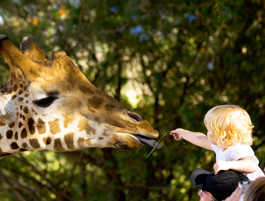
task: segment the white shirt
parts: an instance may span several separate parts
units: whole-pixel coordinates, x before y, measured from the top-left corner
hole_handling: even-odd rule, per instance
[[[244,144],[239,144],[232,146],[228,147],[227,149],[223,151],[222,147],[216,146],[218,145],[211,144],[212,149],[213,149],[216,154],[216,161],[236,161],[244,157],[249,156],[253,157],[256,161],[257,167],[259,163],[259,161],[255,155],[253,150],[251,147],[251,146]],[[260,176],[264,176],[264,174],[260,168],[258,166],[258,169],[254,172],[245,174],[249,179],[250,180],[254,180],[258,177]]]

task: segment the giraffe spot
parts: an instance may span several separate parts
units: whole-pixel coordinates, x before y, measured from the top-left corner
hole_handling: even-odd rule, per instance
[[[23,125],[23,123],[21,122],[19,122],[18,126],[20,129]]]
[[[104,138],[103,137],[99,137],[99,140],[103,140]]]
[[[28,150],[29,150],[29,147],[27,143],[24,143],[21,145],[23,149]]]
[[[96,133],[96,129],[95,129],[89,125],[88,120],[84,119],[82,120],[80,120],[79,123],[78,127],[80,132],[84,130],[85,130],[87,134],[91,134],[91,133],[95,134]]]
[[[17,96],[18,95],[13,95],[12,98],[13,101]]]
[[[72,123],[74,119],[73,118],[69,118],[69,116],[68,115],[64,115],[65,120],[64,121],[64,126],[66,129],[69,125],[70,124]]]
[[[15,135],[15,139],[18,140],[18,132],[16,132]]]
[[[21,152],[28,151],[22,148],[19,150]]]
[[[37,126],[38,132],[39,134],[43,134],[46,133],[46,126],[42,119],[39,118],[38,121]]]
[[[20,95],[24,92],[22,90],[19,90],[18,95]]]
[[[12,142],[14,143],[11,143],[10,147],[12,148],[10,149],[18,149],[19,147],[16,142]]]
[[[3,138],[1,132],[0,134],[0,140]]]
[[[104,129],[106,130],[104,130],[102,135],[107,137],[108,136],[109,136],[108,130]]]
[[[50,131],[53,135],[54,134],[61,132],[60,128],[59,121],[57,118],[56,120],[48,122],[50,127]]]
[[[15,124],[14,122],[11,122],[9,125],[10,128],[13,128]]]
[[[74,137],[74,133],[69,133],[64,136],[64,140],[66,144],[68,149],[73,150],[74,148],[74,143],[73,139]]]
[[[0,126],[5,126],[6,125],[4,120],[1,120],[0,118]]]
[[[29,111],[28,107],[25,106],[23,110],[26,115],[27,113],[28,115]]]
[[[35,133],[34,120],[31,118],[29,118],[28,121],[28,126],[29,130],[32,135]]]
[[[40,146],[40,145],[37,139],[30,139],[29,142],[32,147],[36,149],[41,147]]]
[[[12,130],[8,130],[6,133],[6,135],[7,139],[11,139],[13,136],[13,131]]]
[[[23,139],[27,137],[27,132],[25,128],[23,128],[23,130],[21,132],[21,138]]]
[[[88,105],[93,107],[94,108],[98,109],[104,101],[103,98],[94,96],[94,97],[88,100]]]
[[[29,97],[29,94],[25,94],[25,97]]]
[[[54,150],[57,151],[64,151],[64,149],[61,142],[61,139],[58,138],[54,140]]]
[[[80,137],[79,136],[78,142],[77,142],[79,147],[81,148],[81,149],[85,147],[85,143],[84,145],[85,141],[84,138]]]
[[[92,94],[95,92],[91,89],[93,88],[91,88],[86,85],[80,85],[79,89],[84,93],[86,94],[90,93],[88,94]]]
[[[13,90],[16,91],[17,91],[18,87],[17,85],[14,85]]]
[[[115,107],[113,104],[109,103],[110,104],[106,104],[105,107],[107,111],[112,111]]]
[[[43,142],[47,145],[51,144],[51,138],[49,137],[44,137],[43,140]]]
[[[20,119],[21,117],[24,121],[26,119],[24,115],[20,114]]]
[[[22,98],[21,96],[18,100],[21,102],[24,100],[23,96]]]

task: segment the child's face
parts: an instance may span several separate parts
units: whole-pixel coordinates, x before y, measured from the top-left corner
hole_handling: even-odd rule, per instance
[[[214,137],[214,133],[211,127],[207,126],[206,127],[208,131],[207,132],[207,136],[209,140],[212,144],[216,145],[216,139]]]

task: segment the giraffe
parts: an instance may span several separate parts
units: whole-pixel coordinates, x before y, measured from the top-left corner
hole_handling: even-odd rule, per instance
[[[51,61],[46,59],[43,52],[37,45],[33,37],[24,37],[19,50],[5,35],[0,34],[0,54],[9,66],[10,72],[7,84],[0,87],[0,158],[16,153],[33,150],[46,150],[58,152],[76,151],[92,147],[104,148],[106,147],[124,149],[136,149],[145,144],[160,147],[155,140],[159,134],[152,126],[137,113],[128,109],[112,97],[102,92],[89,82],[85,76],[74,64],[64,51],[60,50],[53,53]]]

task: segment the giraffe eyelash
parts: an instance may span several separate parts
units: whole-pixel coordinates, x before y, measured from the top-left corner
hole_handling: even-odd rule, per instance
[[[35,104],[40,107],[47,107],[51,105],[57,98],[58,97],[50,96],[49,97],[38,100],[33,101],[34,103]]]

